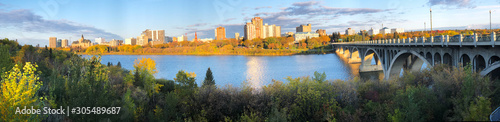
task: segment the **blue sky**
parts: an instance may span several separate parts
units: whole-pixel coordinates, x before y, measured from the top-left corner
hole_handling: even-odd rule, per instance
[[[295,27],[301,24],[312,23],[312,29],[326,29],[327,33],[338,32],[343,33],[345,29],[349,27],[357,30],[380,29],[383,25],[390,28],[403,28],[407,31],[414,30],[423,30],[425,21],[430,29],[429,7],[433,9],[433,29],[468,29],[489,28],[489,16],[488,11],[492,10],[492,22],[494,28],[500,28],[500,0],[389,0],[385,1],[379,0],[315,0],[311,1],[269,0],[135,0],[0,0],[0,38],[18,39],[21,44],[39,44],[43,46],[48,44],[48,38],[52,36],[69,39],[73,41],[78,39],[82,34],[93,41],[97,37],[105,37],[107,42],[112,39],[122,39],[139,36],[144,29],[164,29],[167,36],[179,36],[187,33],[190,39],[194,38],[194,32],[198,32],[198,38],[214,38],[214,29],[219,26],[226,27],[226,37],[234,37],[234,33],[237,32],[243,35],[243,26],[245,22],[249,22],[252,17],[258,16],[263,18],[265,23],[282,26],[282,33],[289,32],[295,32]]]

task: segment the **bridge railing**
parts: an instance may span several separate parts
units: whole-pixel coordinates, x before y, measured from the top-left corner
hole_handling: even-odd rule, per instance
[[[495,40],[500,40],[500,36],[495,33],[482,35],[477,33],[475,33],[471,35],[462,35],[464,34],[450,36],[448,35],[441,35],[429,37],[416,37],[412,38],[390,39],[384,39],[364,41],[348,42],[344,42],[339,44],[355,44],[376,45],[383,45],[406,46],[427,46],[425,45],[435,46],[442,45],[440,46],[459,45],[461,48],[463,45],[470,46],[476,46],[480,45],[481,46],[490,45],[493,47],[496,45],[500,45],[500,41],[498,44]],[[331,43],[333,44],[337,44],[339,43]]]

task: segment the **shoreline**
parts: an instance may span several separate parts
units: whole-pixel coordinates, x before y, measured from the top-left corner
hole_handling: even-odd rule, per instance
[[[125,53],[121,52],[103,53],[83,53],[75,52],[75,54],[80,55],[180,55],[199,56],[285,56],[302,55],[321,54],[331,54],[336,53],[332,50],[328,50],[323,52],[319,51],[304,51],[308,53],[305,53],[301,52],[297,53],[283,54],[247,54],[229,53],[213,53],[205,54],[187,53]]]

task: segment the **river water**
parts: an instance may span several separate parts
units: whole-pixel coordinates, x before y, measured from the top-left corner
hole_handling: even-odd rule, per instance
[[[179,70],[183,70],[189,72],[194,72],[196,75],[196,82],[200,87],[205,77],[205,74],[208,68],[212,70],[216,85],[220,86],[231,85],[237,87],[241,86],[245,82],[254,87],[259,87],[270,84],[273,79],[286,82],[285,78],[289,76],[295,78],[305,76],[313,76],[314,72],[317,71],[321,73],[325,72],[327,76],[327,79],[332,80],[336,79],[347,80],[355,76],[359,76],[359,64],[348,64],[343,61],[343,59],[336,54],[321,54],[317,55],[304,55],[282,56],[234,56],[230,55],[204,56],[176,55],[103,55],[101,63],[106,64],[110,62],[116,65],[119,61],[122,67],[132,71],[135,59],[150,58],[156,61],[156,67],[158,72],[155,76],[156,78],[173,79]],[[87,55],[83,55],[83,57],[88,58],[92,56]]]

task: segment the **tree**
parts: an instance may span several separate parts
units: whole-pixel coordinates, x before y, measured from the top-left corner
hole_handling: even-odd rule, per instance
[[[121,63],[119,61],[116,66],[121,68]]]
[[[202,87],[208,86],[215,85],[215,82],[213,77],[212,72],[210,68],[209,67],[206,73],[206,76],[204,81]]]
[[[42,85],[43,84],[39,81],[39,77],[35,73],[37,69],[37,64],[33,65],[29,62],[26,62],[22,72],[17,65],[13,67],[14,68],[2,77],[4,77],[1,83],[0,102],[0,120],[7,121],[41,121],[40,115],[28,114],[16,114],[15,112],[17,109],[26,107],[27,108],[33,106],[35,110],[42,106],[38,103],[39,98],[35,95]],[[41,97],[40,100],[44,100]]]
[[[13,63],[12,63],[9,50],[8,51],[8,46],[0,45],[0,76],[2,76],[4,72],[10,69],[11,69]],[[2,79],[1,77],[0,80]]]

